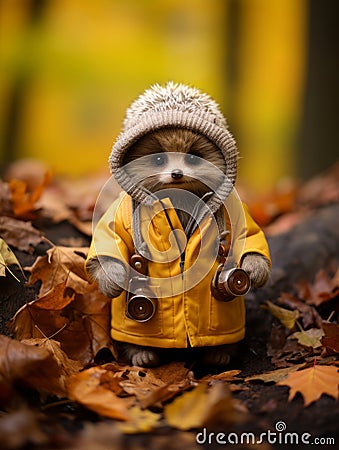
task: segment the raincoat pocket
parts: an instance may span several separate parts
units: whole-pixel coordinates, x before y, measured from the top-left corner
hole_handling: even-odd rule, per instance
[[[243,297],[238,297],[228,302],[219,301],[211,296],[210,304],[209,325],[209,330],[215,334],[236,334],[245,328],[245,306]]]

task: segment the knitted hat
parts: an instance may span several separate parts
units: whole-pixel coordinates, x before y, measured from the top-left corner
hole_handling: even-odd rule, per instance
[[[226,178],[216,193],[210,198],[207,203],[214,213],[228,196],[234,185],[237,173],[237,160],[238,154],[235,141],[227,128],[227,123],[217,103],[208,95],[195,88],[181,84],[169,82],[164,86],[155,84],[136,99],[127,110],[123,125],[123,130],[113,146],[109,160],[111,172],[120,186],[132,196],[136,201],[140,202],[146,198],[147,194],[141,187],[135,185],[126,172],[121,169],[123,159],[130,146],[140,138],[150,132],[161,128],[172,127],[179,127],[197,132],[205,136],[219,148],[225,159],[226,165]]]

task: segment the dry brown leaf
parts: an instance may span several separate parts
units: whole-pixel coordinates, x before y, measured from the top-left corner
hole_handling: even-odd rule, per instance
[[[196,383],[190,371],[185,367],[183,362],[172,362],[155,368],[143,369],[129,367],[122,376],[125,378],[120,384],[126,393],[136,396],[139,401],[142,408],[147,408],[156,405],[161,408],[162,403],[169,400]]]
[[[76,293],[87,293],[88,285],[86,274],[84,269],[84,265],[88,249],[87,247],[68,247],[54,246],[48,250],[46,255],[38,257],[34,264],[30,267],[24,268],[31,273],[29,281],[30,286],[40,279],[42,283],[40,290],[40,296],[44,295],[54,287],[68,279],[67,286],[71,287]]]
[[[301,317],[304,328],[309,328],[310,326],[314,326],[317,328],[321,328],[322,318],[314,307],[310,305],[288,293],[282,292],[276,302],[282,306],[287,306],[288,308],[295,309],[299,310],[301,314]]]
[[[44,303],[44,297],[35,301],[26,304],[17,311],[10,324],[11,329],[15,336],[19,340],[32,338],[53,337],[60,342],[62,350],[72,359],[76,359],[85,365],[93,361],[96,354],[101,348],[107,347],[113,351],[109,330],[110,304],[110,300],[98,291],[94,284],[88,284],[88,291],[85,296],[80,294],[75,295],[74,300],[69,303],[70,297],[65,297],[65,307],[61,309],[42,309],[42,305],[40,302]],[[52,306],[47,303],[44,306],[48,308]]]
[[[163,383],[168,385],[179,384],[190,376],[190,370],[185,367],[185,362],[179,362],[173,361],[169,363],[159,366],[160,367],[146,369],[146,372],[149,377],[157,380],[161,380]]]
[[[27,339],[22,341],[21,343],[36,347],[46,349],[52,357],[53,363],[49,369],[46,367],[47,376],[44,376],[40,373],[35,376],[31,375],[29,376],[30,384],[36,386],[36,390],[41,390],[61,396],[65,396],[67,391],[66,387],[66,383],[69,376],[80,371],[82,366],[78,361],[72,360],[61,350],[60,343],[51,339]]]
[[[33,247],[40,243],[43,239],[41,233],[37,229],[32,226],[31,222],[24,221],[5,216],[1,216],[0,219],[0,234],[5,241],[10,245],[20,250],[25,251],[32,253],[34,249]]]
[[[305,363],[301,364],[298,364],[290,367],[279,369],[272,371],[266,373],[253,375],[246,378],[245,381],[247,382],[258,381],[262,381],[265,383],[272,383],[272,382],[276,383],[280,381],[281,381],[287,377],[289,373],[294,372],[300,369],[305,366]]]
[[[37,413],[33,409],[23,408],[8,412],[5,414],[1,414],[0,420],[1,449],[14,450],[31,446],[36,446],[37,448],[40,446],[46,446],[48,443],[48,436],[43,431],[39,420],[40,418],[38,413]]]
[[[19,309],[11,321],[11,328],[17,339],[53,337],[61,343],[61,348],[70,358],[79,360],[84,365],[92,362],[96,354],[101,348],[106,347],[113,350],[109,333],[110,300],[98,291],[96,283],[88,283],[84,269],[84,262],[88,248],[74,248],[53,246],[45,256],[37,258],[36,262],[28,269],[31,273],[29,284],[32,284],[39,280],[42,282],[38,299],[25,305]]]
[[[324,322],[323,322],[322,326],[325,334],[324,335],[321,342],[323,346],[332,351],[336,353],[339,353],[339,325],[334,323]]]
[[[130,406],[130,402],[117,396],[114,392],[111,391],[107,385],[107,376],[111,375],[112,379],[114,377],[113,373],[100,366],[96,366],[86,370],[78,374],[71,376],[68,380],[68,394],[69,398],[85,406],[100,415],[118,420],[128,420],[130,416],[128,408]]]
[[[62,396],[66,394],[65,385],[65,381],[69,375],[76,372],[81,368],[77,361],[72,361],[60,350],[59,345],[55,341],[43,339],[24,342],[13,340],[4,336],[0,336],[0,377],[6,384],[10,385],[14,382],[20,381],[24,385],[34,388],[40,392]]]
[[[290,387],[289,400],[290,401],[294,398],[297,392],[301,393],[304,399],[304,405],[305,407],[316,401],[324,394],[331,396],[338,400],[338,393],[339,377],[338,368],[333,366],[319,365],[312,366],[313,367],[290,373],[286,379],[277,383],[277,385],[286,385]]]
[[[280,307],[274,304],[268,300],[268,302],[267,300],[263,306],[262,304],[262,308],[266,309],[275,317],[280,320],[280,321],[286,328],[291,329],[295,326],[296,321],[300,316],[300,314],[298,310],[293,310],[293,311],[283,308]]]
[[[298,293],[299,297],[309,304],[311,305],[318,306],[338,296],[339,296],[339,269],[333,277],[334,278],[330,278],[326,271],[322,269],[317,274],[313,283],[309,283],[308,281],[302,281],[297,284]]]
[[[60,310],[64,308],[74,300],[75,296],[75,291],[71,288],[66,287],[68,279],[67,277],[64,281],[56,285],[49,291],[45,295],[34,301],[34,306],[41,309],[48,310]]]
[[[271,335],[267,345],[267,355],[271,357],[272,363],[278,368],[285,368],[289,366],[293,366],[298,363],[307,356],[314,355],[314,351],[301,345],[295,340],[288,340],[286,336],[286,328],[280,323],[273,323],[272,326]]]
[[[207,381],[212,380],[213,380],[229,382],[239,381],[243,381],[242,378],[237,377],[241,372],[241,370],[228,370],[230,371],[223,372],[219,374],[213,375],[209,375],[203,378]]]
[[[119,383],[125,392],[130,395],[134,395],[138,400],[142,401],[148,398],[150,394],[152,394],[156,389],[164,387],[164,383],[160,380],[151,380],[147,377],[140,377],[139,375],[139,379],[131,379],[123,380]]]

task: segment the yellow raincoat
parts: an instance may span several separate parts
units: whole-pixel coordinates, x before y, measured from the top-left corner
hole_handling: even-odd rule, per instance
[[[234,343],[243,339],[245,332],[245,306],[243,297],[237,297],[229,302],[218,301],[212,297],[210,287],[211,281],[219,263],[216,259],[211,262],[209,254],[203,251],[203,247],[215,247],[215,238],[209,239],[212,218],[207,215],[185,244],[184,274],[181,273],[179,252],[175,253],[172,234],[173,228],[184,232],[176,212],[168,198],[160,202],[156,200],[151,208],[141,205],[140,224],[142,236],[148,235],[148,245],[154,258],[148,262],[148,275],[151,281],[150,286],[158,299],[156,313],[148,322],[139,323],[126,316],[126,291],[112,300],[111,335],[114,340],[146,346],[169,348],[178,348],[211,346]],[[130,257],[135,253],[132,228],[132,198],[123,192],[101,218],[96,227],[87,260],[95,256],[102,255],[110,256],[124,262],[128,269]],[[246,238],[242,254],[255,251],[270,260],[268,246],[262,230],[252,219],[244,206],[246,225]],[[163,208],[165,203],[167,216]]]

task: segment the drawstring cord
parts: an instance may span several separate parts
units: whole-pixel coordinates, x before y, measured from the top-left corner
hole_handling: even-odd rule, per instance
[[[174,227],[167,211],[168,210],[160,198],[159,201],[162,207],[166,217],[166,219],[173,233],[180,255],[180,267],[182,278],[183,276],[185,261],[185,247],[183,250],[176,233],[176,229]],[[193,232],[194,223],[199,221],[195,219],[195,215],[201,205],[201,203],[204,199],[213,195],[213,192],[208,192],[196,203],[194,207],[190,218],[186,227],[185,232],[187,238],[191,235],[189,234]]]
[[[183,276],[185,262],[185,247],[183,250],[182,248],[179,240],[176,233],[176,229],[174,227],[167,211],[167,209],[161,199],[159,199],[159,201],[162,207],[166,217],[166,219],[173,233],[180,255],[180,265],[181,275],[183,279]]]

